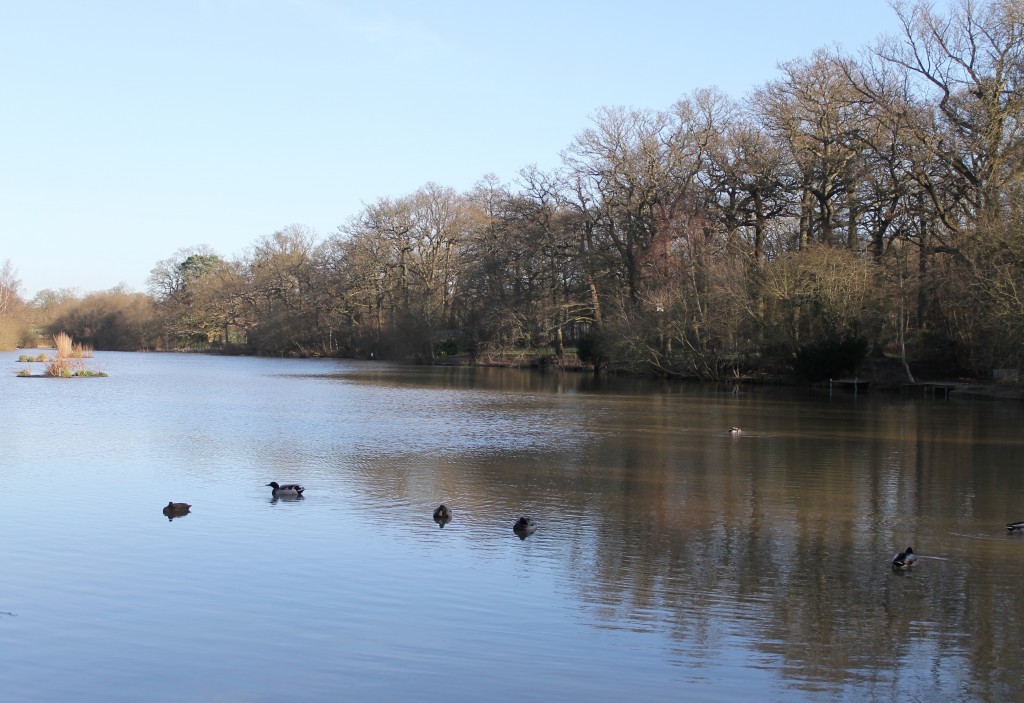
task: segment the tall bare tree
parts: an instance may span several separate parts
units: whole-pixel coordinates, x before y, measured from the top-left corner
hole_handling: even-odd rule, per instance
[[[754,103],[763,123],[788,150],[788,156],[800,174],[798,247],[804,248],[811,239],[830,245],[836,243],[836,229],[843,224],[841,214],[854,176],[859,151],[856,141],[862,127],[857,95],[851,88],[842,67],[822,49],[809,60],[800,59],[781,64],[784,79],[771,82],[755,93]],[[848,221],[846,243],[850,248],[856,248],[856,225]]]
[[[877,62],[862,86],[881,109],[875,114],[891,121],[899,120],[907,124],[906,133],[914,146],[931,158],[910,161],[910,172],[928,196],[942,224],[954,238],[944,242],[955,250],[957,237],[967,234],[975,224],[996,222],[1006,202],[1004,194],[1024,178],[1024,4],[1019,0],[998,0],[988,3],[960,0],[952,5],[948,15],[939,13],[930,3],[893,3],[902,34],[884,40],[873,50]]]

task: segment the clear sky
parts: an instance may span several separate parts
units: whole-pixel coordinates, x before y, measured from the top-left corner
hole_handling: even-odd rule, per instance
[[[664,109],[696,88],[715,85],[736,99],[779,75],[776,65],[834,43],[853,53],[896,29],[895,15],[884,0],[839,3],[807,0],[774,3],[757,0],[508,1],[336,0],[13,0],[0,3],[0,259],[11,259],[28,299],[44,288],[96,291],[120,285],[143,292],[150,269],[182,247],[206,244],[225,257],[240,255],[258,239],[295,223],[327,236],[377,197],[406,195],[429,181],[466,191],[488,172],[510,183],[524,166],[556,167],[563,151],[602,105]]]

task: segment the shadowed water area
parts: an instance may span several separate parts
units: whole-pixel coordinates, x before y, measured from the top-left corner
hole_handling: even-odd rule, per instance
[[[108,379],[16,379],[17,353],[0,353],[0,448],[2,567],[0,574],[0,698],[21,701],[391,701],[442,698],[448,701],[635,701],[1015,700],[1024,674],[1024,534],[1009,534],[1003,524],[1024,518],[1022,408],[1015,403],[705,387],[493,369],[406,368],[379,363],[97,352],[94,364]],[[888,560],[910,544],[922,558],[912,572],[893,573]],[[274,500],[266,482],[302,482],[304,499]],[[510,529],[520,514],[534,518],[538,529],[523,540]],[[441,501],[451,507],[454,519],[440,530],[430,516]],[[192,503],[190,513],[171,519],[161,511],[169,501]]]

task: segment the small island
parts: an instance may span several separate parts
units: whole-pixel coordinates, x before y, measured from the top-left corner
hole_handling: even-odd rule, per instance
[[[93,351],[91,347],[78,343],[74,343],[70,335],[65,332],[61,332],[53,337],[56,356],[50,359],[45,353],[41,353],[34,357],[27,355],[20,355],[19,362],[46,362],[45,372],[38,377],[66,378],[79,377],[105,377],[109,375],[104,372],[88,368],[84,359],[93,358]],[[29,367],[24,367],[17,372],[17,377],[34,377]]]

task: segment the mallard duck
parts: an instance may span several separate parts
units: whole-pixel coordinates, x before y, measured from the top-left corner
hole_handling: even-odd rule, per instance
[[[175,502],[171,501],[162,509],[162,513],[169,518],[169,520],[186,515],[190,512],[191,505],[183,502]]]
[[[1024,520],[1006,524],[1007,529],[1011,532],[1018,531],[1024,531]]]
[[[907,547],[905,551],[899,553],[894,556],[891,563],[894,569],[907,569],[911,568],[915,565],[917,558],[912,547]]]
[[[733,435],[737,435],[742,434],[742,429],[736,426],[734,426],[729,429],[729,434]]]
[[[275,497],[297,497],[302,495],[304,489],[301,485],[295,484],[289,484],[279,485],[275,480],[265,485],[272,487],[272,495]]]
[[[433,518],[435,522],[444,523],[451,521],[452,517],[452,512],[446,505],[442,503],[433,511]]]
[[[531,518],[520,516],[513,526],[513,531],[522,539],[524,539],[536,530],[536,522]]]

